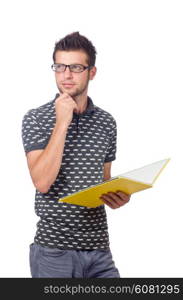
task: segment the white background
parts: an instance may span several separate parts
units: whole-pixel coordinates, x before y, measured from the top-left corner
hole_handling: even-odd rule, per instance
[[[112,167],[112,176],[137,168],[155,161],[170,157],[171,160],[158,179],[153,188],[133,195],[127,205],[116,210],[107,208],[111,247],[113,257],[122,277],[183,277],[182,212],[183,208],[182,179],[183,148],[182,144],[183,58],[183,1],[144,0],[86,1],[82,0],[58,1],[1,1],[0,14],[1,45],[0,49],[1,115],[0,119],[1,141],[0,165],[1,169],[0,234],[0,277],[30,277],[29,264],[29,245],[33,240],[38,219],[34,211],[34,188],[29,175],[21,139],[21,124],[23,116],[29,109],[37,107],[53,99],[57,90],[53,73],[50,67],[55,42],[69,33],[77,31],[89,38],[96,47],[98,53],[96,64],[98,71],[96,77],[90,84],[89,93],[95,104],[110,112],[116,119],[118,126],[118,143],[117,158]]]

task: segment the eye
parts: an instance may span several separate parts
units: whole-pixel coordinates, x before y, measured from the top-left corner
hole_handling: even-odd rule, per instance
[[[70,66],[72,71],[78,72],[83,70],[83,66],[79,64],[74,64]]]
[[[57,70],[60,70],[65,69],[65,65],[63,64],[57,64],[56,67]]]

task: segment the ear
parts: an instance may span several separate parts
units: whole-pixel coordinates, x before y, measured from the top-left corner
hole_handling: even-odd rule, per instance
[[[94,68],[93,66],[91,70],[90,68],[89,75],[89,79],[92,80],[93,80],[94,76],[95,77],[97,70],[97,69],[94,65]]]

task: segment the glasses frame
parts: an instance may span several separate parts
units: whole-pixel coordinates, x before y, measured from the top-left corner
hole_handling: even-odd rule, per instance
[[[80,73],[86,70],[86,69],[90,69],[93,67],[91,66],[85,66],[81,64],[72,64],[68,65],[64,64],[55,64],[57,63],[53,64],[52,63],[51,67],[54,72],[60,73],[64,73],[67,67],[69,67],[70,72],[76,73]],[[73,66],[74,65],[78,65],[83,67],[83,70],[78,72],[76,72],[71,70],[71,66]],[[59,71],[54,70],[54,67],[58,65],[61,65],[65,67],[64,71],[59,72]]]

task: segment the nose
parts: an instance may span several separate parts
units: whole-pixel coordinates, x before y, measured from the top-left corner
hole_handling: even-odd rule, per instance
[[[69,68],[68,66],[67,66],[64,73],[64,77],[67,78],[72,78],[72,73]]]

